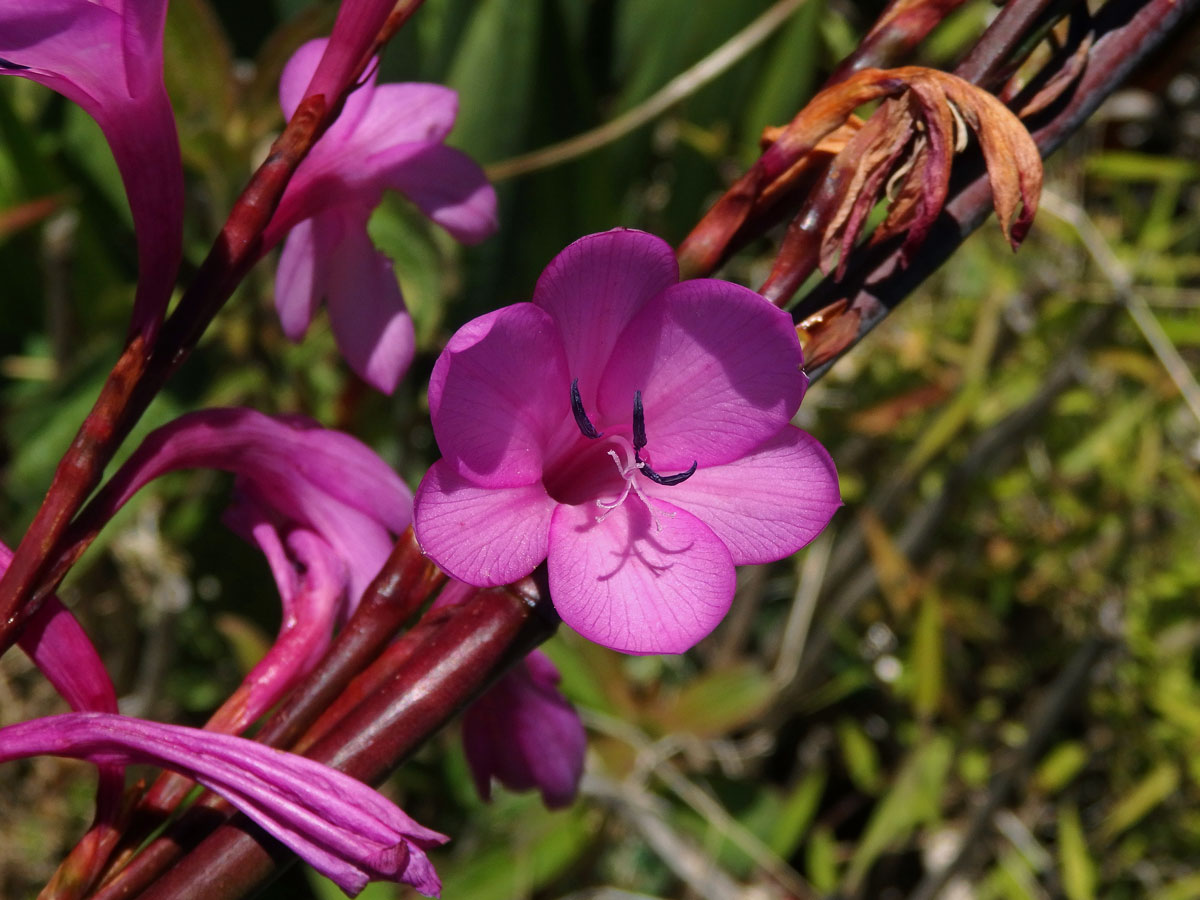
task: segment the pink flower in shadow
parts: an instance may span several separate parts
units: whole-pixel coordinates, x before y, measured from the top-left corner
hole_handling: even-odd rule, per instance
[[[545,806],[552,809],[568,806],[574,800],[582,776],[586,747],[586,734],[578,714],[558,689],[559,672],[543,652],[535,650],[496,683],[467,709],[463,716],[463,745],[478,792],[485,800],[490,798],[492,777],[512,791],[540,790]]]
[[[532,302],[516,304],[475,319],[458,331],[436,363],[428,390],[433,426],[443,457],[425,476],[415,498],[414,526],[423,549],[454,578],[479,586],[511,583],[547,560],[552,601],[565,622],[596,643],[631,653],[683,652],[709,633],[729,609],[735,586],[734,565],[778,560],[798,550],[821,531],[841,502],[833,462],[814,438],[789,424],[805,392],[801,350],[789,316],[746,288],[713,279],[680,282],[671,247],[645,232],[619,230],[580,239],[557,256],[539,279]]]
[[[457,110],[457,94],[441,85],[412,83],[376,85],[373,72],[347,99],[342,112],[297,169],[264,236],[264,248],[286,237],[276,277],[276,306],[286,335],[294,341],[303,337],[322,298],[326,302],[335,339],[351,368],[370,385],[389,394],[410,364],[414,350],[414,331],[389,259],[376,250],[367,232],[368,219],[387,189],[403,193],[429,217],[463,243],[476,243],[496,229],[496,196],[480,168],[466,154],[442,144],[453,125]],[[302,46],[287,64],[280,82],[280,102],[289,117],[304,95],[328,41],[316,40]]]
[[[110,145],[129,200],[135,228],[140,271],[131,329],[148,333],[156,329],[167,308],[181,256],[184,195],[182,164],[174,118],[163,80],[162,38],[168,0],[0,0],[0,73],[27,78],[49,87],[80,106],[96,120]]]

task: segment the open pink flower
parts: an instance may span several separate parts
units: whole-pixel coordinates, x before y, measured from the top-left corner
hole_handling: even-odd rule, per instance
[[[167,309],[182,251],[183,174],[175,122],[163,81],[162,37],[168,0],[0,0],[0,73],[24,77],[51,88],[82,107],[98,123],[110,145],[129,200],[136,233],[140,272],[132,326],[134,331],[153,332]]]
[[[186,415],[151,433],[114,477],[105,495],[108,508],[114,513],[145,484],[166,472],[187,468],[209,468],[235,472],[235,501],[224,517],[234,530],[263,549],[279,589],[284,611],[278,639],[209,726],[236,733],[252,722],[321,657],[328,645],[334,624],[348,617],[390,554],[395,536],[407,528],[411,518],[411,495],[400,477],[368,447],[353,437],[299,418],[274,418],[246,408],[207,409]]]
[[[354,896],[372,879],[409,883],[426,895],[437,896],[441,886],[424,850],[445,842],[447,837],[423,827],[367,785],[343,773],[309,759],[237,737],[102,713],[75,713],[41,718],[0,728],[0,762],[37,755],[54,755],[88,760],[99,765],[148,763],[182,773],[222,796],[296,854]]]
[[[390,393],[412,360],[414,332],[389,260],[376,250],[367,232],[367,221],[387,188],[401,192],[458,240],[472,244],[490,235],[496,228],[496,197],[480,168],[464,154],[443,144],[457,113],[457,94],[441,85],[407,83],[376,86],[373,73],[347,99],[341,114],[297,169],[263,238],[267,248],[287,235],[276,278],[276,306],[287,337],[298,341],[307,329],[319,301],[326,299],[334,337],[352,369],[372,386]],[[302,45],[286,66],[279,86],[284,114],[290,116],[304,95],[328,41],[318,40]]]
[[[620,230],[581,238],[557,256],[540,277],[532,299],[477,318],[458,331],[436,363],[428,390],[433,425],[443,457],[426,475],[415,498],[414,523],[422,548],[453,577],[477,585],[500,585],[524,576],[547,559],[551,597],[563,621],[591,640],[628,653],[683,652],[709,633],[726,614],[735,589],[734,565],[767,562],[790,555],[820,532],[840,504],[835,466],[814,438],[789,424],[805,391],[801,351],[789,316],[748,289],[714,279],[679,282],[675,258],[666,242],[643,232]]]

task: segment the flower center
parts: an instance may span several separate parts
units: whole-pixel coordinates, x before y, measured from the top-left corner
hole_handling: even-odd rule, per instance
[[[663,475],[655,471],[641,455],[648,443],[641,390],[636,390],[635,394],[632,421],[632,443],[622,435],[609,435],[607,440],[616,444],[621,453],[609,448],[607,453],[613,460],[624,483],[623,491],[615,498],[607,501],[596,498],[595,505],[607,511],[595,518],[601,522],[615,509],[622,505],[632,490],[646,505],[655,521],[658,531],[662,530],[656,511],[635,477],[638,472],[655,483],[664,486],[673,486],[683,483],[697,471],[698,464],[695,460],[686,471],[670,475]],[[594,440],[603,438],[604,434],[596,429],[584,409],[577,378],[571,384],[571,408],[576,423],[583,437]]]

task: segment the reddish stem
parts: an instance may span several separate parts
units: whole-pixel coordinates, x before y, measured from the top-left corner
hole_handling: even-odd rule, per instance
[[[255,740],[277,747],[288,746],[340,697],[353,677],[375,658],[390,639],[446,578],[422,556],[410,527],[397,543],[389,560],[364,594],[363,600],[318,667],[308,675],[260,730]],[[129,897],[142,890],[179,857],[232,813],[232,808],[216,795],[206,794],[181,819],[134,857],[133,853],[178,805],[193,785],[184,777],[167,775],[160,779],[139,805],[119,851],[110,864],[108,881],[94,897],[106,900]]]
[[[384,686],[368,697],[327,736],[316,742],[306,754],[367,782],[376,784],[500,673],[551,634],[555,625],[544,615],[545,599],[521,596],[509,588],[483,591],[461,605],[445,610],[446,620],[399,666]],[[293,861],[286,849],[240,815],[199,844],[140,896],[141,900],[179,900],[183,898],[244,897],[273,876],[277,867]]]
[[[57,469],[42,505],[20,543],[11,564],[0,580],[0,654],[10,647],[24,621],[56,586],[104,522],[90,522],[64,546],[67,527],[100,480],[107,463],[170,376],[188,356],[211,321],[262,253],[262,236],[294,171],[340,110],[343,101],[372,58],[420,6],[423,0],[398,0],[366,54],[349,73],[343,92],[330,104],[323,95],[305,97],[242,193],[190,286],[151,347],[141,336],[134,336],[126,346],[93,407]]]

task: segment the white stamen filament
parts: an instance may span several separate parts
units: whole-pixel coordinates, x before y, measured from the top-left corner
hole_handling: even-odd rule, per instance
[[[618,445],[624,453],[624,462],[616,451],[611,449],[606,452],[612,458],[625,482],[624,489],[616,499],[608,501],[596,499],[595,504],[607,511],[596,517],[596,522],[601,522],[614,510],[624,503],[631,490],[643,501],[650,513],[658,533],[663,530],[658,514],[636,479],[637,471],[643,467],[644,463],[637,460],[632,444],[621,435],[611,435],[608,439]],[[664,513],[664,515],[673,515],[673,513]]]

